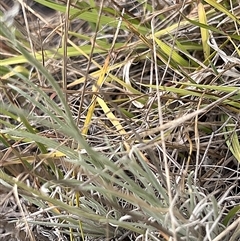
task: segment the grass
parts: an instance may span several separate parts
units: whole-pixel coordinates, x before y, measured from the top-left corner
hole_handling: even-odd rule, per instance
[[[0,3],[2,11],[0,34],[1,57],[0,62],[1,85],[0,124],[1,167],[0,174],[1,215],[12,227],[10,234],[24,240],[45,240],[84,240],[161,240],[215,241],[219,240],[234,241],[239,239],[239,165],[240,161],[239,126],[239,17],[240,9],[237,1],[187,1],[170,5],[137,0],[126,3],[113,1],[77,1],[64,3],[60,1],[36,0],[40,5],[20,5],[21,15],[13,11],[3,11],[6,6]],[[46,17],[37,7],[45,5],[51,14]],[[0,239],[6,241],[9,236],[5,232]]]

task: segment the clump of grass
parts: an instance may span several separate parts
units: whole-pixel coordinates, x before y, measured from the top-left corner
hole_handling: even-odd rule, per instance
[[[9,27],[2,20],[0,31],[2,42],[6,48],[0,60],[1,86],[1,161],[0,184],[4,194],[11,192],[20,213],[19,218],[13,220],[20,234],[24,234],[34,241],[39,234],[51,239],[84,240],[206,240],[237,240],[239,236],[238,228],[239,224],[239,140],[238,27],[239,8],[237,1],[217,3],[209,0],[205,4],[190,2],[168,6],[159,2],[152,5],[146,1],[133,1],[128,5],[113,2],[79,1],[71,4],[67,3],[38,0],[37,2],[49,8],[55,15],[48,24],[35,8],[30,9],[23,4],[20,19],[25,27],[20,29],[17,20]],[[12,205],[14,201],[5,199],[0,205],[6,208]],[[41,19],[37,26],[35,19]]]

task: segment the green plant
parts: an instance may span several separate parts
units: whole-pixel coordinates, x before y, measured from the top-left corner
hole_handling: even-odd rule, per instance
[[[2,55],[0,62],[1,85],[0,122],[1,162],[0,182],[3,189],[12,191],[21,213],[17,227],[21,229],[24,222],[26,233],[34,240],[35,233],[48,235],[52,232],[57,233],[59,239],[67,237],[71,240],[115,239],[120,240],[187,240],[191,241],[214,240],[238,240],[239,208],[237,203],[239,154],[239,122],[238,45],[237,30],[239,7],[236,1],[231,4],[208,1],[204,5],[200,2],[188,2],[184,5],[178,4],[163,9],[160,3],[152,5],[145,1],[134,1],[132,7],[123,8],[113,0],[109,6],[103,1],[80,1],[64,4],[43,0],[36,1],[65,16],[63,24],[53,22],[39,27],[44,38],[37,44],[33,41],[36,34],[28,29],[27,40],[18,25],[8,27],[2,20],[0,34],[12,56]],[[77,27],[80,23],[87,29],[83,33]],[[46,40],[55,39],[54,46]],[[42,33],[45,28],[52,31]],[[42,227],[45,231],[35,231]]]

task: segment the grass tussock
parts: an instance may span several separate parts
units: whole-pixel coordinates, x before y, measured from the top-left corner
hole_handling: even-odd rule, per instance
[[[240,239],[239,194],[240,133],[239,116],[240,112],[239,71],[239,22],[240,9],[238,0],[216,2],[211,0],[178,2],[158,1],[62,1],[38,0],[26,2],[2,0],[0,4],[0,151],[0,211],[2,232],[0,240],[75,240],[138,240],[235,241]]]

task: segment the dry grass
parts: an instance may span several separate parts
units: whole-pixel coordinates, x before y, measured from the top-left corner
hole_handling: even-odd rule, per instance
[[[25,232],[29,240],[192,240],[202,241],[219,240],[239,240],[239,164],[240,160],[239,129],[239,22],[240,7],[238,1],[217,1],[208,0],[203,3],[191,1],[173,4],[159,1],[118,1],[79,1],[71,2],[37,0],[50,8],[43,8],[41,4],[29,5],[24,4],[11,6],[4,0],[0,5],[2,11],[7,10],[1,18],[0,39],[0,58],[1,90],[0,118],[1,130],[0,137],[1,159],[0,186],[3,199],[0,204],[4,225],[19,231],[15,235],[25,241]],[[0,240],[8,240],[14,232],[0,234]],[[16,14],[19,7],[21,14]]]

